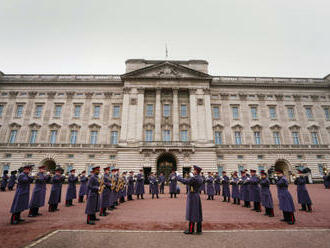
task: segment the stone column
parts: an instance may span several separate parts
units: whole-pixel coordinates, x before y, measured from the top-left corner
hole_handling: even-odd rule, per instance
[[[197,113],[196,96],[196,89],[190,89],[189,91],[190,97],[190,114],[191,132],[191,141],[197,141],[198,137],[198,132],[197,117],[198,119]]]
[[[178,100],[178,89],[173,89],[173,141],[179,141],[179,117]]]
[[[143,129],[144,111],[144,88],[139,88],[138,91],[137,108],[137,117],[136,134],[136,139],[139,143],[139,141],[143,141]]]
[[[124,94],[123,99],[122,110],[121,127],[120,139],[120,143],[127,143],[127,128],[128,120],[129,102],[129,88],[124,88],[123,92]]]
[[[208,142],[212,142],[213,144],[213,132],[212,121],[211,104],[210,95],[210,91],[209,89],[205,89],[204,91],[205,111],[205,118],[206,124],[205,122],[206,130],[206,137]]]
[[[161,115],[162,117],[161,108],[161,89],[157,88],[159,89],[156,89],[156,97],[155,114],[155,141],[161,141]]]

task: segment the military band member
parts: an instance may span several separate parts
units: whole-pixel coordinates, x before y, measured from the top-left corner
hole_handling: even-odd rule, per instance
[[[208,197],[207,200],[214,200],[214,196],[215,192],[213,183],[214,179],[211,172],[208,172],[208,177],[206,178],[207,190]]]
[[[174,194],[174,198],[176,198],[177,190],[177,176],[175,172],[175,170],[172,170],[171,174],[169,176],[169,190],[170,196],[172,199]]]
[[[62,174],[63,173],[63,169],[61,167],[57,167],[55,170],[55,175],[52,177],[51,182],[52,185],[49,200],[48,202],[49,206],[49,212],[59,211],[58,206],[58,205],[61,201],[61,197],[62,183],[64,182],[65,178]]]
[[[158,185],[159,183],[157,178],[154,173],[153,171],[150,176],[151,191],[152,195],[152,198],[153,200],[155,195],[158,200],[159,197],[159,190]]]
[[[252,210],[252,211],[261,212],[260,195],[260,189],[259,184],[260,180],[257,176],[256,174],[256,170],[252,169],[250,170],[251,176],[249,182],[249,187],[250,201],[253,201],[254,205],[254,207]]]
[[[201,176],[203,180],[203,182],[200,189],[200,193],[202,193],[203,190],[204,194],[206,194],[206,189],[205,185],[206,181],[206,177],[205,177],[203,172],[201,172]]]
[[[114,173],[115,178],[116,186],[114,190],[114,205],[117,206],[119,205],[119,191],[117,190],[117,186],[119,183],[119,168],[116,168],[115,171],[115,175]]]
[[[239,188],[239,179],[237,173],[237,171],[234,171],[230,183],[232,186],[232,197],[234,201],[233,204],[235,204],[240,205]]]
[[[216,195],[220,195],[221,188],[220,184],[221,186],[221,179],[218,172],[217,171],[214,179],[215,196]]]
[[[230,202],[230,197],[229,178],[226,174],[226,171],[223,171],[222,174],[222,195],[224,199],[223,198],[223,202]]]
[[[125,202],[125,198],[127,195],[127,179],[126,177],[127,173],[126,171],[122,173],[122,177],[121,177],[123,181],[123,186],[121,190],[120,191],[120,203],[124,203]]]
[[[31,171],[32,167],[31,165],[27,165],[23,167],[23,171],[18,177],[18,182],[14,198],[12,204],[10,212],[12,214],[11,219],[11,224],[18,224],[23,221],[24,221],[20,216],[21,212],[29,208],[30,185],[33,181],[33,179],[29,174]]]
[[[285,176],[284,175],[282,170],[278,169],[276,172],[278,176],[278,179],[276,183],[277,188],[278,192],[279,205],[280,209],[283,213],[284,219],[280,220],[286,222],[291,225],[295,223],[295,217],[294,215],[295,209],[291,194],[288,190],[288,182]]]
[[[165,181],[166,179],[163,173],[160,173],[159,180],[160,188],[159,190],[160,194],[164,194],[165,185]]]
[[[113,210],[117,208],[116,207],[115,205],[117,200],[116,197],[116,187],[118,180],[117,176],[116,175],[116,169],[117,168],[113,167],[111,169],[110,179],[111,183],[110,198],[110,206],[109,210]]]
[[[139,199],[141,195],[141,200],[142,199],[145,199],[143,198],[144,190],[144,178],[143,171],[141,168],[140,171],[136,176],[135,193],[137,195],[137,199]]]
[[[77,194],[76,193],[76,184],[78,181],[78,177],[75,176],[75,169],[71,169],[70,172],[70,174],[68,178],[68,184],[66,196],[66,207],[74,206],[73,205],[73,199],[76,199]]]
[[[129,201],[133,200],[132,196],[134,193],[134,181],[135,183],[134,176],[134,171],[131,171],[130,170],[129,175],[127,179],[128,183],[127,190],[127,200]]]
[[[4,170],[3,173],[1,184],[1,191],[6,191],[6,189],[8,182],[9,179],[8,174],[8,170]]]
[[[46,183],[50,180],[50,176],[45,174],[46,170],[46,166],[39,166],[39,172],[35,177],[35,185],[29,206],[30,210],[28,217],[35,217],[41,215],[39,212],[39,208],[44,206],[45,205],[46,187]]]
[[[188,229],[183,233],[188,234],[193,234],[194,232],[195,227],[195,223],[197,223],[197,229],[196,233],[201,235],[202,231],[202,224],[203,218],[202,211],[202,207],[199,190],[203,182],[203,178],[199,175],[202,169],[198,166],[194,165],[194,170],[189,179],[185,179],[179,176],[178,177],[178,181],[182,182],[184,184],[188,184],[189,186],[189,192],[187,197],[186,206],[186,219],[189,223],[188,224]]]
[[[312,203],[308,192],[306,186],[306,180],[304,176],[303,171],[299,170],[298,169],[299,176],[295,179],[294,184],[298,185],[297,186],[297,191],[298,203],[301,204],[302,208],[298,210],[302,211],[304,211],[311,212],[312,210],[312,206],[311,208]]]
[[[88,186],[89,192],[86,205],[85,214],[87,214],[87,224],[94,225],[96,220],[97,221],[100,219],[96,218],[96,212],[100,211],[99,210],[100,201],[99,196],[99,186],[100,186],[98,177],[100,170],[100,166],[96,166],[92,168],[92,175],[89,180],[88,182]]]
[[[242,207],[250,208],[249,189],[249,179],[246,175],[246,171],[244,170],[245,171],[241,171],[241,176],[239,184],[240,184],[240,200],[244,201],[244,205]]]
[[[106,167],[105,169],[104,167],[104,174],[101,180],[101,183],[103,183],[103,189],[99,189],[101,190],[100,195],[100,216],[106,216],[109,214],[106,212],[107,208],[111,207],[110,203],[111,189],[110,171],[110,167]]]
[[[88,177],[86,177],[86,171],[82,171],[80,177],[80,182],[79,197],[79,201],[77,202],[82,203],[83,203],[84,196],[87,195],[87,190],[88,186],[87,188]],[[87,198],[86,199],[87,201]]]
[[[13,171],[12,170],[11,175],[9,179],[8,186],[8,190],[11,191],[13,190],[15,183],[16,185],[17,176],[16,178],[17,171],[15,171],[17,170]]]
[[[330,171],[326,176],[325,174],[324,181],[324,185],[326,189],[330,189]]]
[[[274,217],[273,202],[272,195],[270,189],[270,182],[268,178],[267,177],[267,173],[263,170],[260,172],[261,176],[260,184],[261,188],[261,192],[260,196],[261,200],[261,204],[264,206],[265,210],[265,215],[270,217]]]

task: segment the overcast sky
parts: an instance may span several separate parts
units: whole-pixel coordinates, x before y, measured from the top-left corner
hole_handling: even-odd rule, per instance
[[[317,77],[323,77],[330,73],[330,0],[148,0],[0,0],[0,70],[5,73],[71,73],[120,74],[125,72],[125,60],[132,58],[157,59],[165,59],[165,43],[168,43],[169,59],[206,59],[209,63],[209,73],[215,75]]]

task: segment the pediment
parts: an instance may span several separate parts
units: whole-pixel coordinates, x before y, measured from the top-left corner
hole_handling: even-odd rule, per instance
[[[193,79],[206,80],[210,80],[213,78],[208,74],[180,65],[168,61],[164,62],[133,71],[122,75],[121,77],[123,80],[132,79]]]

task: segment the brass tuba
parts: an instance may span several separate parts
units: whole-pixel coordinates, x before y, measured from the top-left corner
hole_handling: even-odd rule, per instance
[[[124,188],[124,179],[120,177],[119,179],[118,177],[118,182],[116,186],[116,192],[118,192]]]
[[[98,190],[99,194],[103,194],[102,193],[104,190],[105,186],[104,182],[104,178],[102,177],[103,178],[99,179],[99,192]]]
[[[111,179],[111,189],[113,192],[116,188],[117,183],[116,182],[115,178],[112,174]]]

